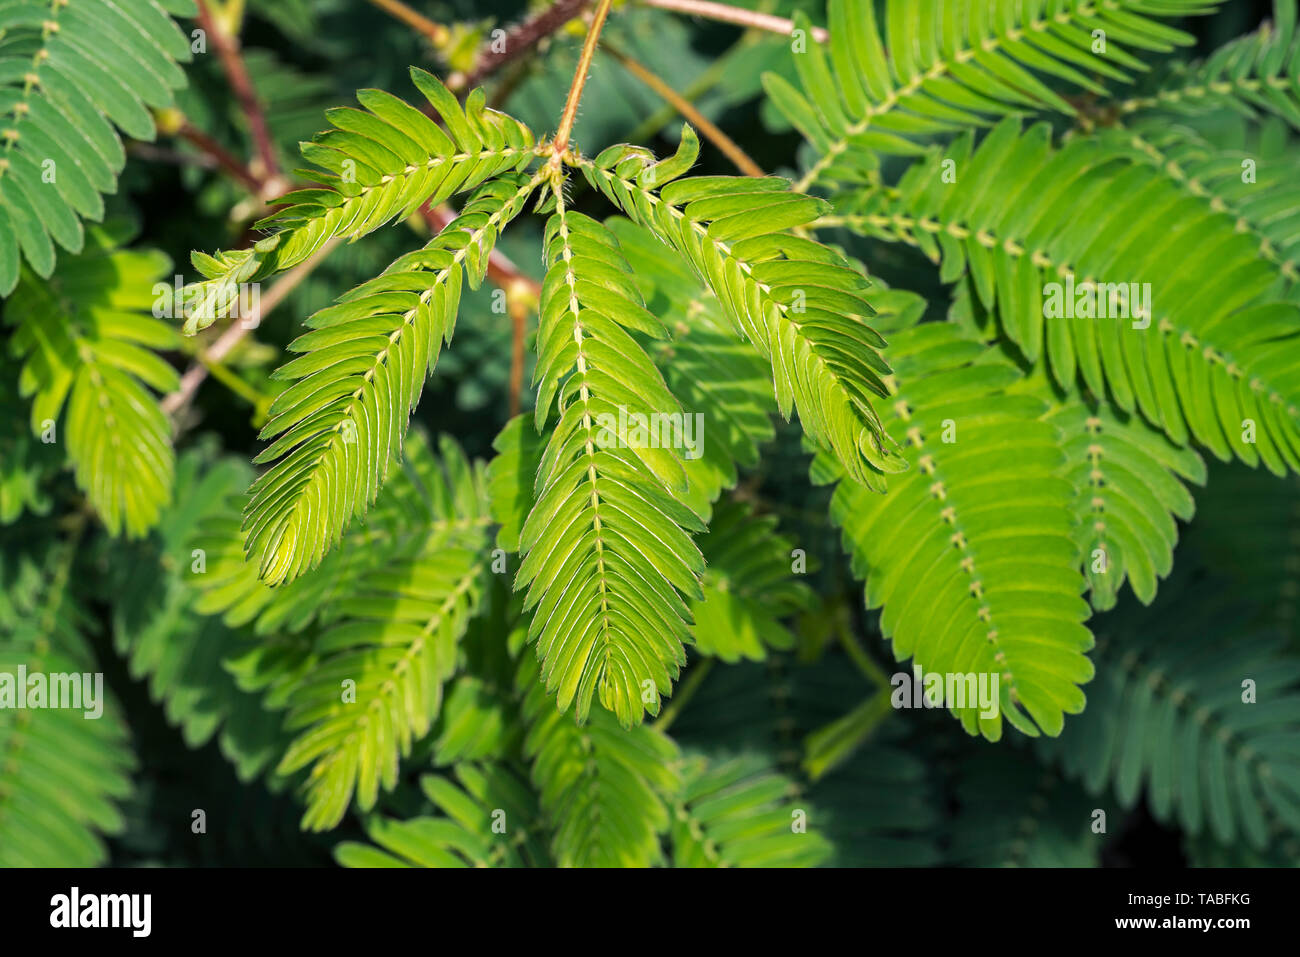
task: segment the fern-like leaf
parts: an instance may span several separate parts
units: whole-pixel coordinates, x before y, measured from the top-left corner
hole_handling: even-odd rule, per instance
[[[481,467],[468,462],[455,444],[446,439],[441,446],[441,469],[423,469],[427,491],[427,515],[420,538],[409,552],[366,570],[334,601],[327,617],[329,625],[313,642],[314,661],[289,692],[286,728],[299,733],[278,765],[282,775],[311,765],[304,828],[323,831],[338,824],[355,794],[363,811],[374,807],[380,786],[390,790],[396,785],[399,761],[430,729],[441,705],[443,685],[455,668],[458,644],[477,606],[487,557],[485,530],[470,520],[486,510]]]
[[[240,779],[247,781],[275,762],[287,741],[280,729],[280,716],[257,696],[244,690],[226,668],[227,661],[245,654],[252,647],[251,636],[214,618],[196,613],[195,600],[201,593],[197,584],[208,572],[206,551],[192,549],[191,538],[197,526],[222,509],[224,499],[248,483],[248,465],[233,458],[216,458],[207,442],[181,456],[177,464],[175,502],[161,517],[157,534],[137,544],[109,543],[101,559],[110,571],[106,574],[104,600],[110,603],[114,647],[125,659],[132,679],[147,679],[151,697],[160,704],[169,722],[178,727],[187,746],[196,749],[215,737]]]
[[[1110,609],[1126,579],[1142,603],[1153,601],[1159,579],[1171,574],[1178,534],[1177,520],[1190,521],[1196,506],[1185,483],[1206,484],[1205,463],[1193,449],[1179,447],[1139,415],[1119,413],[1107,404],[1062,396],[1046,382],[1040,366],[1036,391],[1052,405],[1045,420],[1058,428],[1068,464],[1065,475],[1075,488],[1076,537],[1095,610]]]
[[[698,454],[683,461],[689,485],[686,503],[704,517],[723,490],[736,486],[739,468],[757,466],[760,447],[775,436],[772,417],[776,410],[772,392],[770,365],[754,350],[731,334],[716,299],[709,294],[684,258],[658,240],[649,231],[622,217],[612,217],[606,224],[626,254],[648,308],[670,329],[673,338],[653,341],[650,351],[670,390],[687,410],[709,410],[698,419],[702,429],[696,437]]]
[[[126,158],[118,130],[137,140],[153,140],[156,126],[149,110],[172,106],[174,90],[184,85],[185,77],[177,63],[191,61],[189,43],[168,14],[193,14],[192,0],[85,0],[51,3],[46,0],[9,0],[0,11],[0,187],[0,297],[12,292],[20,277],[20,253],[36,276],[50,278],[56,263],[55,245],[74,254],[82,251],[85,236],[81,219],[98,221],[105,215],[102,194],[113,193]]]
[[[377,847],[356,842],[345,842],[336,847],[335,858],[345,867],[418,867],[441,868],[483,867],[543,867],[551,864],[546,849],[534,833],[539,816],[536,797],[527,785],[505,767],[462,765],[455,771],[460,786],[445,778],[429,774],[421,779],[421,790],[441,813],[438,817],[420,817],[402,821],[378,817],[367,822],[367,834]]]
[[[1201,0],[1176,0],[1156,6],[1139,0],[1049,2],[1042,0],[1010,5],[991,0],[959,4],[943,0],[888,0],[883,32],[877,22],[874,0],[831,0],[828,7],[830,32],[829,50],[810,44],[793,57],[803,92],[778,75],[766,74],[763,84],[773,103],[813,146],[819,157],[798,184],[802,191],[823,180],[858,184],[878,177],[878,153],[916,155],[923,149],[915,140],[986,124],[990,118],[1050,109],[1072,116],[1076,110],[1039,75],[1099,94],[1106,90],[1096,77],[1123,83],[1146,65],[1126,49],[1163,52],[1193,42],[1193,37],[1154,18],[1207,13],[1214,7]],[[1096,30],[1105,37],[1099,48]]]
[[[76,480],[111,533],[139,537],[155,524],[171,496],[174,464],[170,425],[150,389],[165,393],[175,390],[180,382],[173,368],[150,350],[173,348],[179,341],[171,327],[151,315],[154,283],[171,269],[168,258],[158,252],[114,249],[109,233],[94,232],[91,245],[83,254],[63,259],[49,282],[29,274],[5,305],[4,318],[14,329],[10,347],[24,362],[18,381],[20,394],[32,398],[30,422],[34,435],[57,438],[60,431]]]
[[[945,827],[949,844],[945,864],[974,867],[1097,867],[1103,837],[1092,830],[1095,801],[1075,783],[1064,779],[1059,771],[1043,766],[1025,751],[1003,747],[965,755],[958,768],[952,791],[957,810]]]
[[[1285,639],[1269,627],[1241,628],[1242,610],[1214,580],[1167,585],[1150,610],[1126,604],[1098,622],[1098,680],[1093,687],[1088,710],[1056,741],[1044,742],[1044,750],[1093,795],[1110,787],[1122,807],[1131,808],[1145,790],[1150,810],[1159,822],[1177,822],[1189,835],[1209,831],[1224,845],[1243,839],[1254,848],[1266,847],[1277,831],[1300,834],[1300,663],[1282,654]],[[1221,639],[1228,632],[1235,636],[1229,644]]]
[[[972,701],[948,703],[968,731],[995,740],[1001,736],[1003,718],[1028,735],[1061,733],[1064,715],[1081,713],[1086,699],[1078,686],[1092,678],[1093,667],[1084,654],[1094,642],[1083,622],[1089,614],[1073,531],[1073,489],[1062,475],[1066,463],[1058,430],[1042,419],[1048,405],[1034,396],[1010,394],[1022,374],[953,323],[933,323],[894,333],[888,355],[899,372],[888,428],[909,451],[914,468],[881,497],[850,481],[840,481],[832,501],[832,519],[842,527],[855,574],[865,580],[867,608],[883,607],[880,630],[892,642],[895,659],[911,658],[928,673],[998,676],[999,713],[989,717]],[[814,462],[814,478],[822,482],[839,476],[829,456]]]
[[[747,754],[725,759],[710,760],[698,755],[687,760],[682,795],[677,805],[672,831],[674,867],[816,867],[830,858],[831,846],[818,830],[800,829],[800,812],[807,816],[807,809],[798,806],[796,784],[773,770],[763,756]]]
[[[1048,129],[1040,124],[1021,134],[1016,120],[1008,120],[992,131],[972,154],[970,137],[962,137],[948,150],[912,167],[890,197],[876,191],[848,218],[870,234],[915,244],[942,264],[945,280],[970,274],[984,307],[997,310],[1003,330],[1031,362],[1045,353],[1056,383],[1072,391],[1078,377],[1095,396],[1106,396],[1125,412],[1138,411],[1180,445],[1193,437],[1222,460],[1235,456],[1252,465],[1262,462],[1277,475],[1300,465],[1300,307],[1275,301],[1278,269],[1259,255],[1257,242],[1147,164],[1127,163],[1083,138],[1051,149]],[[1078,283],[1149,284],[1151,315],[1095,317],[1077,288],[1073,312],[1048,319],[1048,300],[1055,296],[1064,311],[1070,276]],[[961,172],[954,181],[943,172],[949,158]],[[1104,288],[1091,301],[1109,298]]]
[[[1120,117],[1132,114],[1198,115],[1225,109],[1239,112],[1252,119],[1271,114],[1281,117],[1300,130],[1300,91],[1296,88],[1300,73],[1300,40],[1296,32],[1297,10],[1296,0],[1274,0],[1275,19],[1253,33],[1222,45],[1209,57],[1196,64],[1177,63],[1162,75],[1149,92],[1113,104]]]
[[[1258,254],[1279,269],[1288,298],[1295,300],[1300,272],[1300,232],[1295,225],[1300,212],[1300,164],[1286,141],[1285,131],[1267,123],[1259,138],[1247,147],[1244,136],[1236,145],[1225,142],[1222,134],[1216,135],[1214,143],[1191,127],[1154,118],[1136,118],[1125,125],[1095,131],[1093,137],[1100,146],[1132,161],[1149,163],[1186,191],[1203,199],[1211,209],[1232,215],[1239,230],[1248,230],[1258,244]]]
[[[829,841],[835,853],[828,863],[837,866],[923,866],[940,861],[935,839],[941,820],[941,799],[925,761],[900,723],[882,724],[833,770],[792,792],[791,805],[806,812],[806,823]],[[842,656],[827,655],[817,662],[796,666],[787,656],[772,655],[763,663],[743,662],[710,671],[695,696],[673,724],[674,737],[686,747],[726,759],[737,749],[763,754],[797,786],[804,780],[801,763],[809,736],[851,708],[864,692],[864,680]]]
[[[875,312],[864,297],[869,282],[834,250],[790,233],[820,216],[827,208],[823,201],[791,192],[788,181],[775,177],[680,177],[692,165],[699,148],[695,135],[687,125],[677,154],[657,164],[643,151],[624,146],[611,147],[594,160],[580,163],[585,176],[629,216],[685,257],[722,306],[733,327],[772,363],[778,409],[786,419],[797,406],[802,426],[815,442],[832,450],[854,480],[883,491],[885,474],[905,469],[905,460],[888,444],[870,396],[887,397],[883,379],[890,371],[878,353],[885,341],[864,321]]]
[[[539,678],[537,663],[525,654],[517,684],[524,698],[523,709],[527,728],[523,750],[532,763],[531,777],[539,795],[541,808],[552,833],[552,854],[561,867],[647,867],[662,861],[659,835],[668,829],[670,819],[667,802],[680,793],[681,777],[675,766],[679,756],[676,745],[662,733],[644,724],[624,730],[609,711],[595,709],[584,727],[557,711]]]
[[[76,546],[72,543],[25,545],[22,551],[11,536],[0,541],[0,689],[0,767],[0,867],[57,867],[102,865],[108,856],[102,836],[121,832],[125,822],[117,804],[131,791],[130,773],[135,763],[122,710],[101,685],[100,715],[87,711],[53,707],[19,709],[14,700],[22,666],[28,678],[41,674],[51,683],[56,675],[72,675],[77,684],[98,670],[85,636],[95,621],[72,595]]]
[[[777,533],[778,522],[774,516],[755,516],[749,506],[734,502],[724,502],[716,509],[707,533],[699,540],[707,565],[703,586],[703,599],[692,602],[693,634],[698,652],[732,663],[743,658],[762,661],[769,649],[788,650],[794,648],[795,636],[781,621],[801,610],[810,610],[817,604],[811,589],[796,577],[793,542]]]
[[[547,272],[539,318],[537,425],[545,424],[557,394],[559,415],[536,472],[536,500],[521,530],[517,588],[528,588],[525,609],[532,609],[529,637],[536,640],[542,676],[562,713],[574,706],[579,723],[588,718],[594,697],[626,727],[641,720],[646,710],[655,715],[685,659],[683,648],[690,616],[684,599],[699,597],[703,560],[689,533],[705,526],[681,501],[688,484],[672,434],[622,434],[620,423],[636,415],[651,426],[680,409],[654,365],[628,330],[661,336],[662,324],[645,310],[613,236],[595,221],[566,209],[562,199],[547,227]]]
[[[446,126],[445,131],[417,108],[381,90],[361,90],[357,97],[364,109],[338,108],[326,112],[335,128],[302,145],[303,156],[320,169],[300,171],[304,180],[322,185],[293,192],[279,199],[286,207],[257,224],[273,232],[250,249],[192,256],[194,267],[206,278],[187,292],[188,316],[184,332],[191,335],[227,313],[241,283],[260,281],[306,260],[332,238],[355,240],[413,212],[426,203],[435,205],[495,178],[523,168],[535,158],[532,132],[512,118],[487,108],[482,90],[471,92],[463,108],[435,77],[413,66],[410,76]]]
[[[473,289],[482,282],[490,252],[503,226],[519,212],[539,180],[511,176],[484,185],[454,222],[422,249],[398,259],[389,269],[306,321],[311,330],[289,346],[301,355],[277,370],[276,376],[294,382],[272,404],[262,436],[276,439],[255,461],[276,463],[254,483],[245,523],[248,556],[259,564],[261,576],[271,585],[286,581],[319,564],[328,549],[338,542],[348,524],[373,502],[394,460],[399,459],[410,414],[418,400],[428,371],[453,333],[464,274]]]

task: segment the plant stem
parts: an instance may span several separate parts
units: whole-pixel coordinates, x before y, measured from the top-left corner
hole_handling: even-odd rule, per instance
[[[690,700],[713,668],[714,658],[705,658],[696,663],[690,670],[685,681],[681,683],[658,719],[652,724],[656,730],[666,733],[677,716]]]
[[[196,147],[216,165],[249,189],[254,196],[261,197],[267,184],[266,178],[258,177],[242,162],[212,137],[192,125],[187,120],[176,134]]]
[[[274,146],[265,117],[245,65],[239,51],[238,38],[227,33],[212,15],[207,0],[198,0],[198,20],[211,39],[235,95],[239,101],[247,119],[256,150],[268,180],[274,181],[279,179],[279,168]]]
[[[789,19],[708,0],[641,0],[645,5],[767,31],[787,36],[791,35],[795,25]],[[830,37],[828,31],[819,27],[812,27],[811,34],[818,43],[826,43]]]
[[[848,621],[843,621],[839,630],[841,643],[858,668],[866,677],[883,690],[891,689],[891,683],[888,675],[881,669],[875,663],[857,641],[852,631],[852,627]]]
[[[508,298],[507,305],[512,323],[512,349],[509,385],[509,413],[512,418],[520,412],[523,387],[527,317],[530,311],[526,300],[522,297]]]
[[[704,116],[694,105],[641,63],[607,43],[602,49],[669,104],[722,152],[743,174],[760,178],[765,175],[762,169],[729,137],[718,127]]]
[[[427,18],[399,0],[369,0],[372,4],[380,8],[394,18],[404,23],[423,35],[435,46],[443,46],[450,36],[447,28]]]
[[[164,398],[161,403],[162,410],[178,422],[180,413],[193,399],[199,386],[212,370],[209,366],[217,364],[237,345],[250,330],[260,323],[261,319],[282,302],[293,289],[319,265],[341,241],[336,237],[330,239],[306,260],[286,273],[258,302],[255,315],[231,324],[214,343],[203,352],[182,376],[177,390]]]
[[[495,49],[495,43],[485,46],[478,54],[472,69],[466,74],[454,74],[448,78],[447,85],[454,90],[472,89],[485,77],[506,63],[519,57],[583,12],[589,6],[589,0],[557,0],[552,6],[512,27],[507,32],[500,50]]]
[[[552,142],[552,153],[550,164],[558,177],[563,162],[563,155],[567,149],[578,107],[590,68],[599,36],[611,6],[612,0],[599,0],[580,57],[556,134]]]

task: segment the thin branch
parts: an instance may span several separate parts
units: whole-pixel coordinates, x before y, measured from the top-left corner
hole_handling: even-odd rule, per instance
[[[870,657],[866,651],[858,642],[852,628],[852,624],[848,621],[847,616],[843,616],[839,624],[838,631],[841,643],[851,659],[865,677],[882,690],[888,690],[891,686],[890,678]]]
[[[741,34],[731,47],[713,60],[682,92],[682,96],[690,102],[697,102],[725,80],[731,70],[735,68],[733,60],[740,54],[759,41],[762,35],[757,31],[748,30]],[[640,143],[651,137],[670,122],[675,112],[671,105],[665,105],[646,118],[626,136],[629,143]]]
[[[531,49],[583,12],[589,6],[589,0],[557,0],[554,4],[543,11],[511,27],[504,37],[492,41],[479,51],[472,69],[466,74],[457,73],[448,78],[447,85],[454,90],[471,89],[480,83],[487,75]]]
[[[760,29],[787,36],[794,30],[794,23],[789,19],[707,0],[641,0],[645,5],[756,29]],[[829,38],[828,30],[814,26],[811,31],[813,38],[819,43],[825,44]]]
[[[423,35],[435,46],[440,47],[447,43],[450,33],[446,27],[427,18],[399,0],[370,0],[370,2]]]
[[[557,132],[552,143],[551,168],[558,173],[563,163],[563,156],[567,149],[578,107],[591,65],[599,36],[609,12],[612,0],[599,0],[577,66]]]
[[[247,119],[258,156],[269,180],[274,181],[279,179],[279,168],[274,146],[264,114],[240,52],[238,38],[226,32],[211,14],[207,0],[198,0],[198,18],[201,26],[210,38],[219,57],[232,89]]]
[[[209,374],[208,364],[218,364],[260,321],[283,301],[342,241],[334,236],[307,259],[289,271],[259,299],[252,315],[232,323],[211,346],[207,348],[182,376],[177,390],[162,399],[161,407],[163,412],[179,422],[180,414],[193,399],[199,386]]]
[[[186,121],[176,134],[193,145],[216,166],[222,169],[246,187],[256,196],[261,197],[265,188],[269,185],[267,178],[258,176],[216,140]]]
[[[512,342],[511,365],[509,381],[509,413],[512,418],[520,412],[523,388],[527,318],[530,311],[529,303],[524,297],[508,298],[507,305],[512,323]]]
[[[748,176],[761,177],[765,175],[762,169],[745,153],[743,149],[707,118],[688,100],[642,64],[607,42],[602,49],[619,62],[631,73],[668,103],[731,160],[740,171]]]
[[[128,155],[147,161],[179,166],[185,166],[208,170],[218,170],[218,162],[211,156],[202,152],[197,153],[168,148],[138,141],[127,142],[125,146]]]
[[[679,714],[698,690],[713,668],[716,659],[704,658],[692,666],[688,672],[685,681],[680,684],[659,717],[653,724],[655,730],[666,733]]]

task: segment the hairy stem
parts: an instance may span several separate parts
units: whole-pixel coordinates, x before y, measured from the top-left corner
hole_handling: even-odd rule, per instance
[[[612,0],[599,0],[580,57],[556,134],[552,143],[551,167],[558,175],[563,163],[563,156],[568,146],[578,107],[594,55],[598,39],[610,9]]]

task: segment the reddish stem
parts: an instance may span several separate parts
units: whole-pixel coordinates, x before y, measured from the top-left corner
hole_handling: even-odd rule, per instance
[[[536,15],[509,28],[501,43],[491,42],[479,52],[474,65],[468,74],[456,78],[455,89],[471,89],[477,85],[489,74],[528,51],[583,12],[589,4],[589,0],[557,0],[554,4]]]
[[[228,33],[214,20],[206,0],[198,0],[198,21],[210,38],[219,57],[232,89],[247,119],[256,150],[268,179],[276,179],[279,175],[279,167],[272,138],[262,109],[240,52],[238,38]]]
[[[177,134],[195,146],[219,167],[245,186],[255,195],[260,197],[266,182],[254,174],[247,166],[212,137],[186,122]]]

